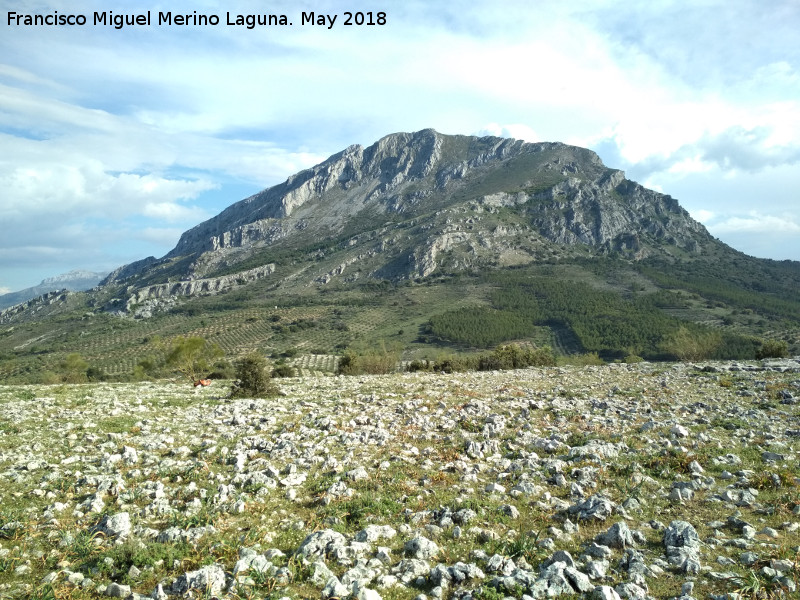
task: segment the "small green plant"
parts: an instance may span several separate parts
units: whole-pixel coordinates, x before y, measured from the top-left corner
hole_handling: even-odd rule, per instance
[[[485,585],[479,589],[476,595],[482,600],[503,600],[507,596],[496,588],[489,585]],[[514,597],[522,597],[521,593],[520,595]]]
[[[755,571],[750,570],[743,583],[735,592],[742,597],[754,600],[771,600],[786,597],[779,584],[762,580]]]
[[[78,561],[86,560],[100,552],[96,541],[101,534],[92,532],[88,530],[80,530],[74,536],[70,536],[71,538],[67,544],[66,553],[71,559]]]
[[[32,390],[28,389],[23,389],[18,392],[18,397],[20,400],[27,401],[34,400],[36,396]]]
[[[29,600],[56,600],[62,596],[56,596],[56,592],[51,584],[44,584],[30,592],[28,596]]]
[[[236,361],[236,379],[231,391],[231,397],[264,398],[278,395],[279,391],[272,381],[271,372],[268,361],[262,354],[254,352]]]
[[[494,544],[493,552],[512,558],[524,557],[530,564],[540,560],[544,552],[537,544],[540,535],[539,531],[516,536],[512,539],[505,539]]]
[[[9,508],[5,509],[0,512],[0,539],[11,540],[17,540],[23,536],[27,528],[25,524],[26,520],[25,516],[21,511]]]

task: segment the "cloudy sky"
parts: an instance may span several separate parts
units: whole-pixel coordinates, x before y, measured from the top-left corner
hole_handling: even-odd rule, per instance
[[[0,0],[0,291],[18,290],[70,269],[108,270],[149,255],[162,256],[174,246],[181,232],[230,205],[356,142],[367,146],[387,133],[433,128],[449,134],[494,134],[536,141],[559,141],[594,148],[608,166],[624,169],[629,178],[673,196],[716,236],[738,249],[759,257],[800,260],[800,2],[794,0],[661,1],[657,0],[485,0],[289,0],[213,2],[205,0],[70,1]],[[86,26],[18,26],[9,13],[54,15],[86,15]],[[285,14],[294,26],[246,28],[226,25],[226,14]],[[158,11],[219,16],[218,26],[157,26]],[[94,11],[141,15],[150,9],[151,26],[93,25]],[[386,12],[384,26],[343,26],[344,11]],[[340,15],[333,27],[300,25],[302,11]]]

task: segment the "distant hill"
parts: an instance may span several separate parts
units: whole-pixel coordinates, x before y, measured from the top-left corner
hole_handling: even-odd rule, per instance
[[[264,191],[229,206],[218,215],[185,232],[174,249],[162,258],[149,257],[112,271],[92,292],[52,294],[0,313],[0,377],[19,377],[55,367],[74,351],[107,374],[122,378],[159,359],[158,339],[200,335],[218,344],[230,358],[253,349],[310,365],[334,364],[330,358],[348,348],[389,348],[407,360],[452,352],[478,352],[507,341],[551,346],[562,356],[594,353],[607,361],[639,356],[652,360],[697,356],[712,358],[754,358],[766,339],[782,344],[800,354],[800,262],[762,260],[744,255],[714,238],[672,198],[626,179],[624,172],[608,167],[590,150],[558,143],[528,143],[504,138],[443,135],[432,130],[388,135],[368,147],[352,146]]]
[[[7,308],[27,301],[47,293],[64,289],[71,291],[84,291],[96,286],[108,274],[79,270],[73,270],[67,273],[44,279],[39,285],[18,291],[0,295],[0,309]]]

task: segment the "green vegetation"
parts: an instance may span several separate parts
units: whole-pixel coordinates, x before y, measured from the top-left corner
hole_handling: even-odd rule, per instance
[[[89,368],[88,362],[78,353],[71,353],[66,356],[61,365],[61,370],[63,374],[62,379],[64,383],[82,383],[88,381],[88,376],[87,372]]]
[[[470,346],[486,348],[507,340],[528,337],[533,333],[533,321],[525,315],[506,310],[499,310],[488,307],[465,307],[446,312],[431,318],[428,325],[428,332],[443,340],[466,344]]]
[[[353,349],[347,349],[344,353],[339,362],[337,372],[343,375],[374,374],[386,374],[396,371],[400,353],[394,350],[387,349],[385,343],[381,342],[379,348],[360,351]]]
[[[219,346],[201,337],[179,337],[172,341],[166,350],[166,366],[182,376],[192,381],[205,377],[212,367],[214,361],[223,355]]]
[[[552,366],[557,363],[550,347],[537,348],[512,344],[498,346],[492,353],[465,355],[446,355],[431,361],[416,360],[409,363],[407,370],[411,372],[426,371],[451,373],[477,370],[484,371],[519,369],[534,366]]]
[[[756,351],[756,358],[760,359],[769,358],[781,358],[789,356],[788,343],[784,340],[764,340],[761,344],[760,348]]]
[[[476,347],[488,347],[500,342],[531,336],[537,326],[549,326],[555,330],[566,329],[578,343],[577,351],[597,354],[606,360],[637,356],[653,359],[697,360],[707,358],[755,358],[756,341],[745,336],[714,330],[692,323],[685,323],[660,311],[660,305],[669,300],[662,295],[645,295],[628,299],[615,292],[604,290],[580,281],[565,281],[558,279],[553,268],[551,277],[533,276],[524,270],[486,274],[487,282],[498,288],[490,296],[491,306],[460,308],[445,312],[430,319],[426,331],[441,339]]]
[[[284,360],[287,367],[298,367],[311,355],[340,357],[350,348],[342,368],[346,371],[353,354],[367,356],[355,370],[379,372],[400,361],[431,361],[443,355],[469,364],[472,355],[511,342],[551,348],[560,361],[576,363],[578,355],[595,355],[606,363],[640,356],[644,360],[751,359],[800,354],[800,303],[792,295],[800,281],[793,265],[722,254],[692,261],[644,261],[636,263],[609,256],[536,263],[510,268],[438,275],[413,281],[363,280],[359,284],[336,281],[317,287],[289,287],[264,279],[221,294],[181,300],[176,309],[139,320],[119,317],[89,308],[87,294],[69,294],[61,307],[47,306],[49,317],[0,325],[0,382],[120,381],[163,378],[174,374],[234,378],[232,361],[254,350]],[[702,286],[688,275],[695,272],[707,275]],[[393,356],[381,356],[381,340]],[[322,368],[331,373],[337,368],[332,361]],[[109,300],[96,299],[92,302],[110,302],[116,291],[109,289]],[[738,279],[728,282],[724,269]],[[198,361],[189,358],[196,349]]]
[[[279,391],[272,381],[270,365],[264,356],[258,353],[252,353],[236,361],[236,379],[231,391],[232,397],[261,398],[277,395]]]

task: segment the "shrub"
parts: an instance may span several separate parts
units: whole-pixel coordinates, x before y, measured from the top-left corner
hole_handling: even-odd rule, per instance
[[[474,370],[478,368],[479,357],[472,355],[447,355],[439,358],[433,365],[432,370],[447,373],[460,372]]]
[[[536,348],[528,346],[524,347],[514,344],[498,346],[490,355],[481,355],[478,360],[478,370],[498,370],[517,369],[532,366],[550,366],[555,365],[555,359],[549,347]]]
[[[283,363],[275,366],[271,374],[273,378],[292,377],[296,377],[296,370],[290,365]]]
[[[86,371],[86,375],[89,381],[107,381],[108,378],[103,369],[99,367],[95,366],[90,366]]]
[[[408,371],[427,370],[448,373],[476,370],[482,371],[516,369],[532,366],[552,366],[556,364],[555,358],[550,348],[546,346],[539,348],[526,345],[509,344],[497,347],[492,353],[477,355],[448,355],[440,356],[435,362],[427,362],[414,361],[408,366]]]
[[[236,377],[235,366],[228,360],[223,358],[218,360],[214,363],[211,371],[208,376],[209,379],[233,379]]]
[[[67,355],[60,365],[63,373],[62,380],[65,383],[83,383],[87,381],[87,372],[89,365],[87,361],[78,353],[72,353]]]
[[[263,355],[254,352],[236,361],[236,375],[237,379],[234,383],[231,392],[231,397],[263,398],[277,395],[279,391],[272,381],[269,363]]]
[[[763,340],[760,347],[756,352],[756,359],[775,358],[781,358],[788,357],[789,353],[788,348],[788,342],[781,340]]]
[[[626,363],[631,364],[643,362],[644,360],[642,357],[635,354],[628,354],[628,355],[624,357],[623,362]]]
[[[662,342],[662,349],[671,354],[682,361],[690,361],[703,360],[712,357],[722,341],[721,333],[714,331],[705,331],[697,329],[690,329],[682,324],[678,329]]]
[[[373,374],[386,374],[395,372],[400,353],[396,351],[391,351],[386,349],[385,345],[381,344],[379,349],[368,350],[361,352],[350,349],[346,350],[340,359],[336,373],[346,375]]]
[[[166,365],[190,380],[197,380],[209,373],[214,360],[222,356],[222,351],[218,345],[200,337],[177,337],[167,349],[166,360]]]
[[[410,372],[431,371],[433,367],[432,361],[415,359],[409,363],[406,370]]]

